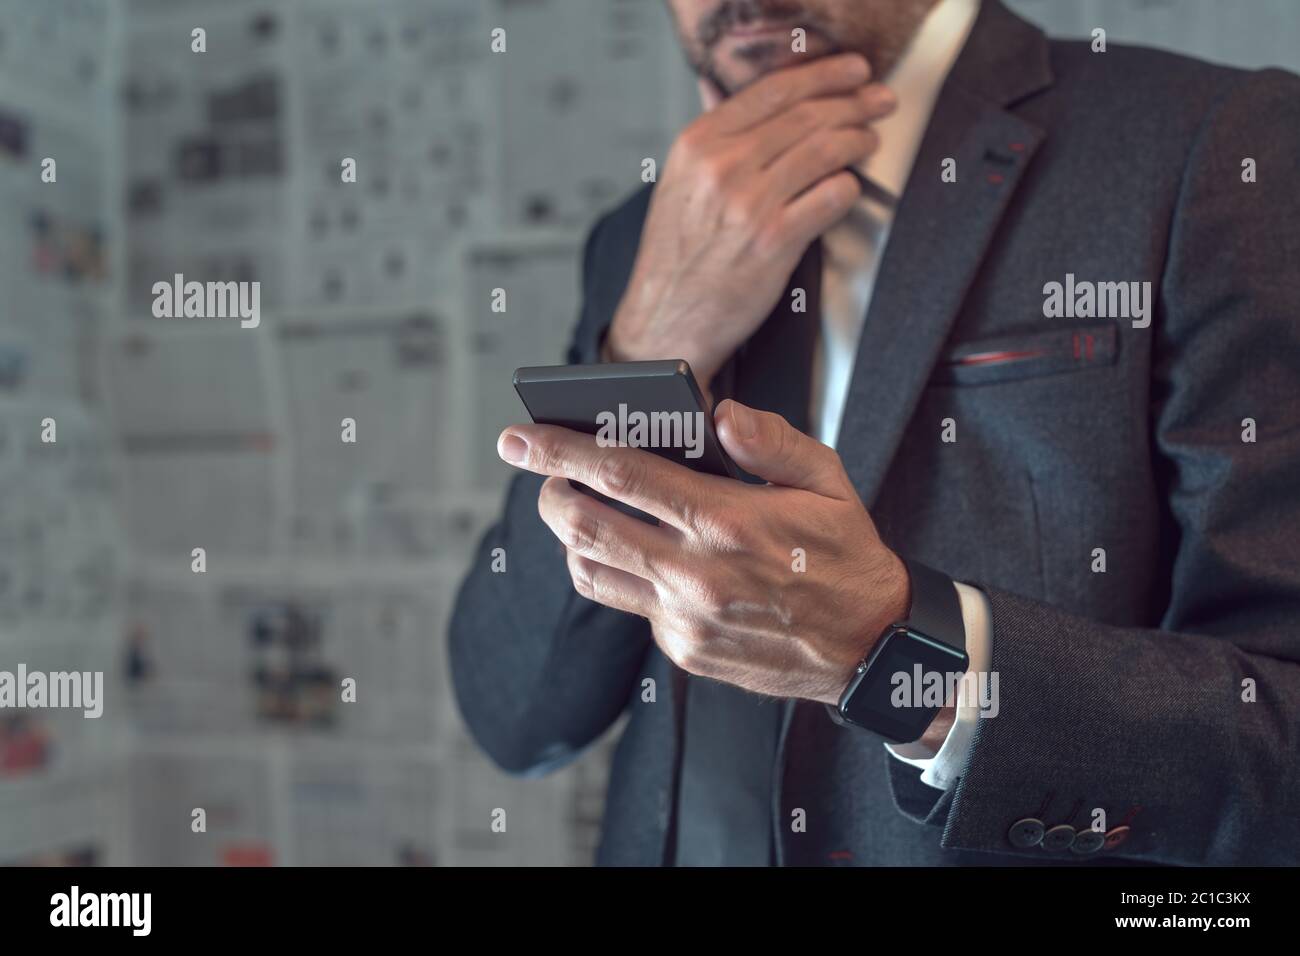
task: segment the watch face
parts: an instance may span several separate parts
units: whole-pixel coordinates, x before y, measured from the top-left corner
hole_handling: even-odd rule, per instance
[[[846,690],[840,713],[851,722],[871,730],[894,742],[912,742],[923,734],[968,666],[967,654],[900,625],[884,637],[877,645],[865,666]]]

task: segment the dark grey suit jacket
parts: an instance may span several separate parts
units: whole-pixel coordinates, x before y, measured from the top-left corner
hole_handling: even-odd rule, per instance
[[[945,793],[925,786],[872,735],[833,724],[821,703],[789,705],[776,810],[784,832],[778,856],[784,865],[1109,862],[1298,864],[1300,849],[1300,80],[1280,70],[1236,71],[1154,51],[1051,41],[997,3],[987,2],[941,94],[899,207],[865,324],[838,447],[848,472],[892,548],[984,589],[991,601],[1001,713],[980,722],[961,782]],[[599,863],[659,865],[670,828],[680,742],[679,679],[652,642],[646,621],[590,603],[573,592],[558,543],[537,517],[538,477],[518,477],[463,586],[450,630],[450,654],[458,700],[473,735],[502,768],[528,774],[564,765],[625,714],[629,718],[613,762]],[[585,247],[584,305],[567,361],[593,362],[632,265],[650,192],[644,190],[596,224]],[[1150,281],[1157,302],[1149,329],[1127,320],[1044,318],[1045,282]],[[1089,857],[1016,846],[1011,827],[1023,817],[1087,827],[1103,809],[1112,844]],[[490,549],[507,549],[509,573],[490,573]],[[958,182],[940,182],[942,159],[957,160]],[[657,702],[641,702],[641,681],[656,680]],[[944,419],[956,422],[956,443],[939,441]],[[1242,182],[1243,159],[1255,160],[1258,182]],[[787,826],[795,809],[806,811],[806,833]],[[1243,442],[1243,418],[1257,422],[1257,441]],[[1105,549],[1105,573],[1093,572],[1095,548]]]

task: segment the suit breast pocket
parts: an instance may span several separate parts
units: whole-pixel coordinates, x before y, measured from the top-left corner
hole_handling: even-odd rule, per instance
[[[930,384],[940,386],[989,385],[1110,366],[1116,362],[1118,346],[1117,330],[1113,322],[1103,321],[1085,324],[1072,324],[1039,331],[1004,334],[949,345],[941,355],[931,375]]]

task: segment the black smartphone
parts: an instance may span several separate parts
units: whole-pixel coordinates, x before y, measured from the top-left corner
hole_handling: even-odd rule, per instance
[[[661,360],[652,361],[518,368],[514,375],[514,387],[535,423],[557,425],[596,436],[603,444],[640,447],[701,472],[735,478],[741,475],[721,445],[713,425],[713,418],[686,360]]]

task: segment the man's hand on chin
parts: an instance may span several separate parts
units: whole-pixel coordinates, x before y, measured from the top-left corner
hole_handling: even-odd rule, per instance
[[[902,560],[884,545],[834,451],[788,425],[783,418],[727,400],[714,412],[719,438],[738,466],[770,483],[756,485],[696,472],[641,449],[597,446],[595,438],[555,426],[517,425],[504,431],[497,446],[504,461],[548,478],[539,495],[539,515],[565,546],[574,589],[592,601],[647,618],[663,654],[685,670],[763,694],[836,703],[856,667],[888,625],[907,616],[910,586]],[[659,519],[657,525],[641,521],[572,488],[570,479]]]
[[[723,102],[719,95],[705,95],[706,112],[683,130],[669,152],[649,204],[633,269],[603,344],[602,357],[608,361],[687,359],[699,384],[707,390],[714,375],[772,312],[809,244],[843,217],[862,197],[856,176],[847,169],[864,161],[879,145],[873,123],[894,109],[894,94],[878,83],[869,83],[870,67],[859,54],[841,54],[774,71]]]

